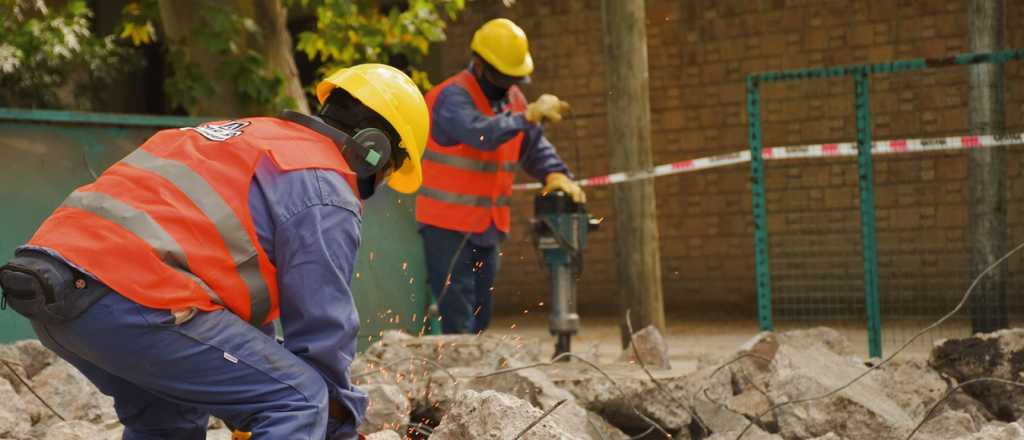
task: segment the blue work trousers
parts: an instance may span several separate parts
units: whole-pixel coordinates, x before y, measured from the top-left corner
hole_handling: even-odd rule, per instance
[[[443,333],[478,333],[487,329],[490,322],[493,306],[493,294],[492,289],[495,277],[500,267],[499,246],[479,246],[466,239],[466,233],[428,226],[424,226],[420,230],[424,243],[429,282],[441,315],[441,325]]]
[[[202,312],[178,326],[168,311],[144,307],[111,291],[77,318],[62,324],[32,323],[42,343],[77,368],[105,394],[112,396],[119,419],[125,426],[123,438],[129,440],[205,440],[208,417],[211,413],[230,425],[252,433],[253,440],[288,439],[356,439],[355,432],[334,432],[328,421],[328,392],[324,380],[313,368],[262,331],[248,324],[229,311]]]

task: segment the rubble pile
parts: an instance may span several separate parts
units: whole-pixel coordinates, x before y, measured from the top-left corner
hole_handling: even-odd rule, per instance
[[[358,357],[351,370],[353,382],[369,393],[371,404],[361,431],[370,439],[559,439],[593,440],[667,437],[686,440],[753,440],[903,440],[912,432],[916,440],[981,440],[1024,439],[1024,392],[1004,381],[1020,381],[1024,366],[1024,330],[1009,330],[937,343],[929,359],[896,360],[870,372],[869,361],[857,358],[849,342],[834,330],[823,328],[757,335],[728,357],[699,363],[696,371],[683,372],[669,369],[665,340],[652,328],[645,328],[636,345],[647,371],[642,370],[631,347],[615,360],[594,365],[576,360],[551,364],[541,357],[539,342],[499,336],[413,336],[391,331]],[[75,369],[32,340],[0,346],[0,439],[119,439],[122,432],[109,397],[103,395]],[[208,439],[231,439],[229,430],[212,418]],[[949,392],[964,382],[960,392]],[[48,409],[32,391],[54,409]]]

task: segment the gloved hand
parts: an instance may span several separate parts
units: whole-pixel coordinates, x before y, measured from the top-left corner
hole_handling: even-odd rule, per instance
[[[542,194],[546,194],[552,191],[561,190],[570,196],[574,202],[581,204],[586,203],[586,195],[582,188],[573,181],[566,175],[562,173],[555,172],[547,175],[545,185],[542,190]]]
[[[563,113],[570,111],[570,105],[565,101],[560,100],[557,96],[549,94],[543,94],[536,100],[528,105],[524,116],[530,122],[536,124],[541,122],[546,119],[555,122],[561,122]]]

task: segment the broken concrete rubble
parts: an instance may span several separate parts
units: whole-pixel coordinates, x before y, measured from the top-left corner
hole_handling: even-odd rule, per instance
[[[474,366],[489,369],[505,368],[509,360],[524,363],[533,363],[541,361],[539,344],[510,338],[487,335],[447,335],[441,336],[403,337],[391,332],[387,337],[367,348],[363,356],[374,361],[377,366],[415,357],[428,359],[436,362],[445,367],[465,367]]]
[[[637,366],[607,367],[606,372],[611,375],[615,383],[583,364],[569,363],[558,367],[559,372],[558,377],[552,376],[552,380],[557,386],[570,392],[581,406],[602,416],[612,424],[628,432],[642,432],[649,428],[650,424],[644,417],[651,419],[670,432],[676,433],[688,430],[692,420],[685,407],[680,406],[676,400],[685,395],[678,390],[682,386],[674,382],[682,378],[663,378],[666,387],[672,395],[668,395],[642,375]],[[628,367],[634,374],[627,374],[617,368]],[[555,374],[554,367],[548,367],[544,370]]]
[[[363,391],[367,393],[369,400],[369,404],[363,424],[359,427],[361,431],[372,432],[386,430],[400,430],[408,423],[411,409],[409,400],[401,388],[396,385],[384,384],[369,384],[361,387]]]
[[[929,363],[936,370],[955,379],[961,383],[974,379],[993,378],[1009,381],[1020,381],[1024,366],[1024,329],[1009,329],[987,334],[980,334],[967,338],[946,340],[938,342],[931,352]],[[999,419],[1006,422],[1018,420],[1024,415],[1024,395],[1017,386],[992,382],[982,382],[966,385],[963,389],[967,394],[982,402],[989,411]]]
[[[898,404],[888,397],[874,375],[869,375],[843,389],[838,390],[867,369],[862,364],[839,356],[820,345],[812,345],[802,351],[783,342],[776,357],[774,374],[768,391],[774,402],[799,402],[776,409],[776,415],[782,436],[788,438],[809,438],[833,432],[848,440],[876,440],[883,439],[902,440],[913,426],[913,420]],[[800,402],[811,397],[824,397],[810,402]]]
[[[821,345],[828,351],[843,357],[853,357],[855,353],[851,344],[844,336],[836,330],[828,327],[814,327],[814,328],[795,330],[778,333],[776,335],[779,345],[788,345],[792,347],[805,347],[809,348],[810,345]]]
[[[440,336],[416,338],[400,333],[388,333],[353,364],[353,381],[369,391],[371,404],[362,432],[376,432],[372,438],[400,438],[407,423],[424,423],[424,428],[435,427],[435,438],[511,438],[559,401],[566,401],[527,434],[524,438],[625,439],[650,429],[649,418],[679,439],[731,440],[761,414],[765,414],[742,438],[750,440],[828,440],[903,439],[955,382],[919,360],[896,360],[845,389],[834,391],[866,370],[863,361],[852,356],[848,341],[832,329],[822,328],[793,332],[760,334],[714,364],[705,363],[698,371],[651,370],[661,385],[655,385],[635,363],[599,364],[600,372],[577,360],[488,376],[500,368],[526,366],[540,361],[537,344],[510,338],[467,336]],[[101,394],[70,365],[48,353],[37,343],[0,346],[0,357],[18,357],[17,371],[70,422],[62,423],[26,389],[18,389],[13,375],[0,376],[0,400],[15,403],[0,407],[0,439],[62,438],[118,438],[121,428],[114,417],[110,400]],[[1023,438],[1017,424],[994,424],[984,404],[959,391],[937,408],[934,416],[915,436],[915,440],[967,440]],[[998,346],[982,367],[996,360],[1013,366],[1012,350],[1006,334],[985,346]],[[230,439],[230,433],[215,421],[210,424],[209,439]],[[816,400],[773,408],[777,403],[823,396]],[[961,373],[978,367],[958,358]],[[442,367],[415,358],[427,358]]]
[[[633,334],[630,343],[623,351],[620,360],[626,362],[637,362],[637,354],[639,354],[639,359],[647,367],[653,369],[660,369],[664,370],[671,369],[671,365],[669,359],[668,346],[664,338],[658,329],[654,325],[650,325]]]
[[[400,440],[403,438],[399,433],[389,430],[372,433],[365,438],[368,440]]]
[[[25,369],[29,379],[32,378],[60,359],[54,353],[45,347],[36,339],[18,341],[14,344],[20,355],[22,365]]]
[[[15,345],[0,345],[0,380],[4,380],[12,385],[15,391],[20,391],[23,386],[22,380],[28,380],[29,377],[22,363],[20,352]]]
[[[622,432],[612,426],[598,427],[590,419],[590,414],[576,402],[575,397],[567,391],[556,386],[545,373],[537,369],[525,369],[507,373],[468,380],[467,386],[477,391],[494,390],[515,396],[542,410],[548,410],[561,401],[566,401],[550,417],[569,432],[577,433],[586,438],[602,439],[610,435],[614,437],[627,437]]]
[[[481,392],[466,390],[457,395],[456,402],[430,437],[434,440],[493,439],[513,439],[535,421],[541,418],[543,412],[525,401],[510,395],[489,390]],[[576,440],[580,438],[558,425],[550,416],[542,420],[519,438],[526,440],[552,440],[557,439]]]
[[[8,381],[0,380],[0,402],[4,402],[0,407],[0,438],[22,438],[27,435],[32,425],[32,421],[26,410],[25,406]]]
[[[113,406],[113,399],[103,394],[75,368],[63,360],[57,360],[45,368],[32,378],[31,384],[35,392],[67,420],[80,420],[94,423],[98,423],[117,419]],[[37,423],[48,423],[58,418],[27,390],[23,390],[21,395]]]
[[[907,412],[913,419],[918,420],[922,419],[933,405],[944,396],[950,385],[935,371],[928,368],[924,360],[917,359],[897,360],[882,366],[878,374],[872,374],[876,381],[886,393],[886,395]]]
[[[981,431],[954,439],[955,440],[1017,440],[1024,439],[1024,427],[1018,422],[1008,424],[999,422],[995,422],[982,427]]]
[[[808,440],[843,440],[843,439],[834,433],[830,432],[825,435],[811,439]]]
[[[747,432],[743,434],[742,440],[783,440],[783,437],[776,434],[768,433],[753,425]],[[741,432],[743,432],[743,428],[742,428],[714,433],[710,436],[705,438],[704,440],[734,440],[738,438]]]
[[[925,423],[914,437],[922,440],[927,439],[952,439],[969,435],[978,431],[978,428],[970,415],[966,413],[958,411],[946,411],[932,418]]]
[[[123,433],[123,428],[118,423],[111,426],[104,424],[99,425],[80,420],[70,420],[56,423],[48,428],[43,436],[37,438],[44,438],[48,440],[121,440]],[[208,435],[207,440],[214,440],[218,437]]]

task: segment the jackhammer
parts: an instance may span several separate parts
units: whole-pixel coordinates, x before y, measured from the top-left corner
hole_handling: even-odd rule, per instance
[[[602,220],[588,215],[584,205],[575,203],[568,195],[560,190],[546,194],[536,195],[534,202],[535,215],[531,222],[534,245],[543,255],[543,259],[551,273],[551,312],[548,319],[550,333],[556,337],[555,356],[570,351],[570,338],[578,332],[580,325],[580,319],[577,313],[577,280],[583,269],[583,251],[588,233],[598,228]]]

